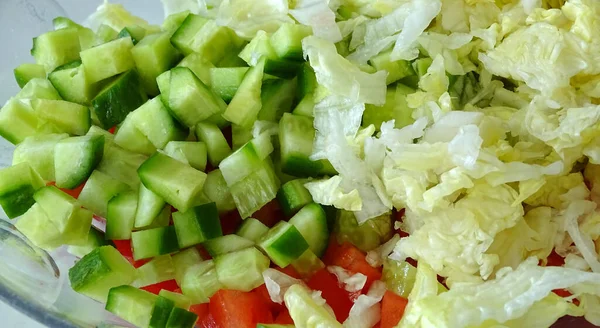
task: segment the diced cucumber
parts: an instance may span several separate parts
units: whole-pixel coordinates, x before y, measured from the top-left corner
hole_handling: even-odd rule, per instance
[[[179,286],[183,286],[182,285],[183,278],[188,268],[197,264],[198,264],[204,260],[197,249],[192,247],[181,251],[172,255],[172,259],[174,267],[174,271],[175,279]]]
[[[249,69],[233,98],[222,115],[225,119],[235,124],[243,126],[251,126],[256,120],[261,108],[261,92],[263,76],[265,64],[265,60],[261,59],[257,65]]]
[[[136,273],[135,269],[113,246],[102,246],[89,253],[76,263],[69,271],[69,279],[72,287],[75,291],[85,295],[101,302],[106,302],[111,288],[122,285],[129,284],[134,281]]]
[[[222,98],[225,102],[229,103],[233,98],[243,80],[243,79],[249,68],[247,67],[229,67],[225,68],[210,68],[210,83],[212,90]]]
[[[231,154],[231,149],[221,130],[216,125],[207,123],[198,123],[195,129],[197,137],[207,145],[207,155],[211,165],[215,167],[219,165],[221,161]]]
[[[14,73],[15,79],[20,88],[23,88],[31,79],[36,78],[46,78],[46,72],[44,66],[37,64],[25,63],[20,65],[14,69]]]
[[[288,221],[297,228],[308,243],[310,248],[319,258],[324,252],[327,247],[329,239],[329,229],[328,229],[326,213],[320,205],[316,203],[312,203],[302,208],[302,209]]]
[[[241,181],[231,186],[230,190],[239,213],[242,218],[247,218],[264,206],[276,197],[276,193],[280,186],[280,181],[273,170],[272,165],[267,160],[261,164],[260,168],[253,172]]]
[[[183,53],[187,55],[195,51],[195,45],[197,42],[198,35],[203,26],[209,21],[208,19],[194,14],[190,14],[186,16],[186,17],[174,33],[171,38],[171,43],[176,47]]]
[[[263,236],[269,231],[268,227],[258,220],[253,218],[248,218],[244,220],[244,221],[238,229],[236,233],[238,235],[252,241],[256,243]]]
[[[26,163],[21,163],[6,168],[0,169],[0,204],[8,217],[11,219],[19,216],[28,211],[31,206],[35,203],[33,196],[35,191],[43,187],[45,183],[36,171],[32,169],[30,165]]]
[[[107,241],[105,240],[105,236],[103,232],[97,230],[92,226],[89,231],[88,236],[85,243],[81,245],[72,245],[68,247],[67,251],[71,254],[77,257],[81,258],[90,253],[97,248],[103,246],[108,245]]]
[[[135,190],[139,189],[140,181],[137,170],[146,159],[147,161],[147,156],[127,151],[114,144],[109,144],[109,146],[105,147],[105,151],[102,160],[96,169],[98,171],[105,173],[111,177],[127,184],[131,189]]]
[[[313,161],[309,158],[313,150],[313,143],[315,132],[312,118],[285,113],[279,123],[280,127],[279,140],[282,165],[282,172],[298,177],[315,176],[326,174],[335,174],[335,171],[326,160]]]
[[[184,58],[177,66],[182,67],[186,67],[190,69],[198,78],[203,83],[207,86],[211,86],[210,71],[215,67],[214,64],[209,61],[197,53],[191,53]]]
[[[384,70],[388,72],[387,76],[386,81],[388,85],[401,79],[411,75],[415,74],[410,62],[404,60],[392,61],[390,58],[392,50],[384,52],[370,59],[370,63],[377,71]]]
[[[295,326],[290,324],[266,324],[258,323],[256,327],[257,328],[295,328]]]
[[[296,284],[288,288],[284,296],[285,304],[295,324],[301,327],[317,327],[342,328],[342,326],[331,313],[326,310],[322,305],[317,303],[313,298],[309,289],[300,284]]]
[[[322,260],[317,256],[308,248],[302,255],[291,263],[292,267],[299,273],[301,277],[306,278],[310,278],[318,271],[326,267]]]
[[[131,113],[131,119],[136,128],[149,139],[157,149],[163,149],[169,141],[180,140],[184,140],[186,136],[186,132],[170,115],[167,109],[162,102],[159,97],[155,97]]]
[[[110,289],[108,295],[105,308],[110,312],[138,327],[148,327],[151,319],[153,309],[158,297],[158,296],[143,290],[138,289],[131,286],[123,285]]]
[[[232,125],[232,146],[233,150],[236,150],[240,148],[245,144],[250,141],[253,137],[252,132],[253,127],[245,127],[237,125],[233,124],[235,125]]]
[[[173,220],[177,236],[178,243],[180,248],[183,248],[202,243],[203,241],[212,239],[223,235],[221,228],[218,211],[215,203],[209,203],[195,207],[185,212],[177,212],[173,213]]]
[[[223,68],[242,67],[247,66],[246,62],[238,56],[238,52],[231,52],[225,56],[215,64],[218,67]],[[243,47],[246,44],[242,43],[239,47]]]
[[[63,100],[49,80],[38,78],[34,78],[29,81],[17,94],[14,98],[21,99],[36,98],[38,99]]]
[[[80,185],[85,181],[100,162],[102,158],[104,150],[104,136],[96,135],[98,136],[86,136],[66,138],[58,142],[55,147],[54,158],[55,173],[56,185],[61,188],[72,189]]]
[[[353,212],[341,210],[338,214],[334,226],[334,234],[337,240],[340,244],[344,242],[349,242],[365,252],[370,251],[389,240],[393,234],[393,221],[390,214],[385,214],[372,218],[365,222],[359,225]]]
[[[119,146],[126,150],[136,153],[147,155],[151,155],[155,153],[157,149],[152,143],[138,128],[134,122],[132,113],[128,114],[124,121],[118,127],[113,141]],[[152,119],[150,116],[148,119]]]
[[[243,59],[249,66],[256,66],[258,62],[257,59],[260,58],[265,61],[264,68],[264,72],[282,78],[293,78],[296,74],[302,62],[279,58],[272,46],[268,35],[263,31],[259,31],[249,44],[245,46],[243,50],[239,53],[239,57]]]
[[[194,304],[206,303],[209,302],[209,298],[224,286],[219,281],[213,260],[208,260],[193,265],[187,268],[182,278],[180,286],[184,295],[188,296]]]
[[[284,268],[298,258],[309,248],[308,244],[302,235],[294,225],[284,221],[281,221],[270,229],[258,242],[258,247],[264,251],[274,263],[280,267]]]
[[[198,315],[192,312],[179,308],[173,308],[173,309],[169,317],[167,322],[166,327],[171,328],[194,328],[195,324],[198,319]]]
[[[64,100],[84,105],[90,104],[98,89],[98,84],[94,84],[89,82],[80,61],[75,61],[71,67],[61,66],[48,75],[48,79],[52,84]]]
[[[300,101],[296,106],[292,112],[295,115],[310,117],[310,118],[314,117],[314,105],[315,107],[314,94],[310,93],[300,100]]]
[[[24,162],[28,164],[46,181],[55,181],[55,174],[54,153],[56,144],[61,140],[68,138],[68,134],[51,134],[47,135],[44,135],[29,137],[17,146],[13,154],[13,165]]]
[[[131,52],[133,47],[133,43],[130,37],[125,37],[114,40],[92,48],[82,51],[80,55],[89,82],[94,83],[111,77],[135,68],[135,63]]]
[[[175,304],[172,300],[159,296],[158,297],[155,302],[151,313],[151,317],[148,326],[150,328],[165,328],[171,312],[175,308]]]
[[[175,252],[179,250],[175,228],[171,226],[164,227],[132,232],[132,240],[133,256],[135,260],[144,259]]]
[[[304,186],[307,180],[301,179],[297,179],[284,183],[277,194],[277,199],[285,215],[289,217],[293,215],[306,205],[313,202],[312,196],[309,192]]]
[[[31,53],[35,59],[37,64],[44,65],[46,72],[51,72],[57,67],[75,60],[79,58],[81,49],[79,39],[78,28],[66,28],[58,30],[47,32],[33,39],[33,48],[31,49]]]
[[[139,189],[138,204],[139,204],[138,209],[135,214],[135,228],[143,228],[148,226],[152,224],[157,216],[161,213],[166,203],[162,198],[155,193],[144,186],[144,184],[141,184]]]
[[[99,45],[100,44],[102,44],[115,40],[118,36],[119,31],[116,30],[109,26],[105,24],[101,24],[98,28],[96,33]]]
[[[11,98],[0,111],[0,135],[13,144],[19,144],[28,137],[37,134],[38,126],[41,125],[40,119],[36,115],[28,101],[15,98]]]
[[[175,278],[173,262],[171,256],[167,254],[168,255],[161,255],[154,258],[149,262],[136,269],[137,273],[137,278],[134,282],[132,286],[141,287],[147,286],[174,279]]]
[[[52,250],[62,245],[62,241],[61,234],[45,212],[39,204],[35,203],[27,212],[22,215],[16,223],[15,226],[24,236],[36,246],[46,250]]]
[[[94,32],[90,29],[82,26],[74,22],[70,19],[65,17],[60,17],[60,16],[53,19],[54,30],[58,30],[68,28],[75,28],[78,30],[80,46],[81,46],[81,50],[85,50],[90,48],[96,44],[96,36]]]
[[[261,144],[253,139],[240,148],[223,160],[220,164],[220,168],[228,186],[231,186],[247,177],[253,172],[255,172],[263,166],[263,161],[268,155],[265,156],[264,150],[260,148]]]
[[[399,83],[394,86],[389,86],[386,95],[386,103],[382,106],[377,106],[370,104],[366,104],[363,119],[363,126],[367,126],[373,124],[378,130],[382,123],[392,120],[395,120],[395,127],[399,129],[411,124],[415,121],[412,117],[413,109],[408,106],[407,99],[407,95],[414,93],[416,90]]]
[[[176,31],[185,20],[190,13],[189,9],[181,12],[173,14],[170,15],[165,18],[162,24],[162,30],[168,32],[172,34]]]
[[[145,229],[157,228],[161,227],[165,227],[169,226],[171,218],[172,208],[170,205],[165,205],[160,212],[154,219],[150,225],[144,228]]]
[[[117,38],[124,38],[129,37],[132,41],[134,45],[135,45],[143,39],[146,34],[146,30],[142,27],[137,25],[136,25],[125,27],[118,33]]]
[[[36,114],[39,118],[47,122],[54,124],[61,132],[68,133],[72,135],[85,135],[91,126],[90,112],[88,108],[79,104],[60,100],[35,99],[32,102],[33,107]]]
[[[91,226],[93,213],[90,211],[82,208],[79,202],[74,198],[54,186],[49,186],[38,189],[33,196],[36,202],[47,215],[50,220],[61,234],[61,240],[63,244],[76,245],[80,245],[85,243]]]
[[[170,141],[164,148],[164,152],[171,157],[189,165],[198,170],[203,171],[206,169],[207,161],[207,147],[204,142],[182,141]]]
[[[179,121],[189,127],[191,127],[217,113],[220,113],[226,105],[223,100],[211,91],[205,84],[201,82],[191,70],[185,67],[175,67],[171,71],[169,98],[169,107]]]
[[[141,86],[139,76],[135,70],[130,70],[117,77],[100,91],[96,97],[92,100],[92,104],[94,111],[103,127],[108,129],[115,126],[123,121],[130,112],[138,108],[147,101],[147,97]]]
[[[204,192],[211,201],[215,202],[220,213],[223,213],[235,210],[236,207],[230,192],[229,188],[226,183],[220,170],[216,169],[208,173],[203,189]]]
[[[250,240],[237,235],[226,235],[208,240],[203,243],[203,246],[212,257],[233,252],[251,247],[253,247],[255,243]]]
[[[108,175],[97,170],[94,170],[88,179],[78,198],[82,205],[92,211],[99,216],[106,218],[108,202],[116,195],[122,192],[129,190],[129,186],[122,182],[113,178]]]
[[[307,61],[300,67],[297,78],[298,82],[297,93],[297,98],[302,99],[308,95],[313,93],[318,85],[315,73],[313,69]]]
[[[263,83],[261,94],[262,107],[258,115],[258,120],[277,122],[280,120],[284,113],[291,111],[291,107],[294,100],[296,85],[296,79],[290,80],[271,80],[268,82]]]
[[[159,292],[159,296],[169,299],[174,302],[175,306],[183,309],[188,310],[189,308],[192,304],[192,302],[190,298],[180,293],[176,293],[163,289]]]
[[[145,36],[131,51],[132,55],[143,85],[147,93],[151,95],[157,95],[159,91],[156,80],[159,75],[174,66],[180,58],[179,52],[174,48],[170,42],[170,34],[166,32]]]
[[[144,185],[180,211],[186,211],[195,205],[195,202],[202,193],[204,183],[206,178],[206,174],[167,156],[161,153],[156,153],[140,166],[138,173]]]
[[[131,234],[133,229],[136,212],[138,205],[138,200],[137,193],[133,191],[128,191],[119,194],[111,199],[107,204],[106,227],[106,232],[105,237],[109,240],[127,240],[131,239]]]
[[[279,58],[302,61],[303,60],[302,39],[312,34],[312,30],[309,26],[298,24],[293,24],[287,23],[280,26],[278,30],[271,36],[271,44],[275,52]]]
[[[271,260],[254,247],[253,247],[217,256],[214,260],[218,280],[222,283],[225,288],[248,292],[264,283],[262,274],[270,265]]]

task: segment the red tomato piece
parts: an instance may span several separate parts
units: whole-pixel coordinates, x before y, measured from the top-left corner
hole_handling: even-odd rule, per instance
[[[353,245],[347,242],[340,245],[332,238],[332,239],[324,257],[324,261],[327,265],[338,266],[343,268],[353,273],[363,273],[367,278],[367,282],[362,291],[367,291],[373,282],[381,279],[382,274],[380,270],[369,265],[366,259],[366,254]]]
[[[299,273],[290,265],[289,264],[286,268],[275,267],[275,269],[293,278],[300,279],[302,279]]]
[[[279,313],[274,322],[275,324],[286,325],[292,325],[294,324],[293,320],[290,315],[288,310],[286,309],[285,309]]]
[[[236,232],[238,228],[242,221],[242,220],[237,210],[236,210],[223,214],[220,215],[220,221],[222,229],[222,231],[224,235],[228,234],[232,234]]]
[[[140,267],[151,260],[147,259],[136,261],[133,259],[133,255],[131,243],[131,240],[113,240],[116,249],[136,268]]]
[[[283,212],[277,200],[275,199],[268,203],[256,212],[252,214],[252,217],[260,221],[264,224],[269,227],[273,226],[280,221],[285,217]]]
[[[285,309],[285,307],[283,304],[279,304],[272,301],[265,284],[263,284],[252,291],[259,295],[264,303],[268,305],[269,309],[274,317],[276,317],[281,311]]]
[[[109,133],[114,134],[115,134],[116,130],[116,126],[114,127],[113,127],[107,130]]]
[[[214,318],[218,327],[227,328],[255,328],[258,323],[273,323],[273,317],[269,309],[269,306],[265,303],[263,298],[256,292],[244,292],[232,290],[220,290],[210,298],[209,306],[210,312]]]
[[[58,188],[62,191],[70,195],[75,198],[78,198],[85,184],[85,182],[72,189]],[[54,181],[52,181],[45,184],[48,186],[54,186],[56,185]]]
[[[341,287],[336,276],[328,271],[324,268],[316,272],[306,284],[312,289],[321,291],[321,296],[325,299],[327,303],[333,310],[336,316],[336,318],[339,322],[343,322],[347,319],[350,310],[353,305],[351,294]]]
[[[546,266],[563,266],[565,262],[563,257],[558,254],[553,250],[549,256],[547,257],[547,261]]]
[[[189,311],[194,313],[198,315],[198,319],[196,323],[196,327],[203,328],[218,328],[218,327],[214,319],[210,313],[209,308],[209,303],[204,303],[202,304],[197,304],[190,307]]]
[[[396,327],[403,315],[406,307],[408,303],[408,299],[400,296],[390,291],[386,291],[382,300],[381,309],[381,328],[391,328]]]
[[[164,289],[165,290],[173,292],[179,289],[179,285],[178,287],[176,280],[169,280],[167,281],[161,282],[154,284],[142,287],[140,289],[150,292],[154,294],[158,295],[160,291]]]

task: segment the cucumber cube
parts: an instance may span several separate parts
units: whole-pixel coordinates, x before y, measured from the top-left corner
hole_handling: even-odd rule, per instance
[[[24,214],[20,218],[14,226],[30,241],[36,246],[46,250],[52,250],[62,245],[61,233],[47,215],[40,205],[36,203]]]
[[[136,190],[140,187],[140,180],[137,174],[137,170],[148,157],[144,155],[127,151],[114,144],[109,144],[105,149],[102,161],[101,161],[96,170],[101,172],[115,179],[128,185],[131,189]]]
[[[35,135],[39,126],[41,125],[40,119],[36,115],[29,103],[25,101],[15,98],[11,98],[0,111],[0,135],[13,144],[19,144],[27,137]]]
[[[302,39],[312,34],[312,30],[309,26],[298,24],[293,24],[287,23],[280,26],[278,30],[271,36],[271,44],[275,52],[279,58],[302,61],[303,60]]]
[[[29,164],[25,163],[21,163],[6,168],[0,169],[0,204],[8,217],[12,219],[21,215],[28,211],[31,206],[35,203],[33,196],[36,190],[43,187],[45,184],[39,174],[33,170]]]
[[[207,148],[205,142],[179,141],[170,141],[164,148],[164,152],[171,157],[189,165],[198,170],[203,171],[206,169],[207,159]]]
[[[206,174],[167,156],[161,153],[156,153],[140,166],[138,173],[143,184],[149,189],[180,211],[185,212],[195,205],[202,193],[204,183],[206,178]]]
[[[172,258],[169,254],[155,257],[149,262],[137,268],[137,279],[134,281],[133,286],[140,287],[147,286],[170,280],[174,279],[174,268]]]
[[[155,295],[146,291],[135,288],[135,287],[123,285],[110,289],[105,308],[108,311],[138,327],[148,327],[152,316],[154,306],[157,301],[158,297]]]
[[[46,134],[48,135],[35,136],[29,137],[17,146],[13,154],[13,165],[24,162],[29,164],[45,181],[55,181],[54,155],[55,147],[59,141],[68,137],[68,134]]]
[[[237,231],[236,234],[247,239],[252,241],[256,243],[262,237],[269,231],[269,228],[264,224],[258,220],[253,218],[246,218],[243,222]]]
[[[185,56],[193,52],[194,52],[197,35],[201,29],[209,20],[206,18],[194,14],[189,14],[183,21],[178,28],[174,33],[171,38],[171,43],[181,51]]]
[[[175,306],[183,309],[188,310],[189,308],[192,304],[192,302],[190,298],[180,293],[176,293],[163,289],[159,292],[159,296],[169,299],[174,302]]]
[[[312,196],[309,192],[303,185],[308,181],[304,179],[297,179],[284,183],[277,194],[277,199],[285,215],[289,217],[293,215],[306,205],[313,202]]]
[[[142,228],[147,227],[152,224],[157,217],[161,212],[165,206],[165,201],[159,196],[141,184],[139,190],[138,198],[139,204],[138,209],[135,214],[135,228]]]
[[[109,201],[107,206],[106,227],[106,239],[111,240],[126,240],[131,239],[131,234],[133,229],[134,221],[138,204],[138,196],[136,192],[131,191],[121,193],[114,197]]]
[[[210,297],[216,293],[220,289],[224,287],[218,279],[215,265],[213,260],[208,260],[203,262],[197,263],[187,268],[181,280],[181,285],[182,293],[190,298],[194,304],[207,303]]]
[[[213,91],[221,97],[225,102],[229,103],[233,98],[243,80],[243,79],[249,68],[247,67],[228,67],[224,68],[210,68],[210,85]]]
[[[246,218],[250,216],[275,198],[280,185],[280,181],[274,171],[271,163],[264,161],[257,169],[241,181],[236,183],[229,188],[239,213],[242,218]]]
[[[98,84],[90,83],[87,78],[85,71],[80,61],[76,61],[72,67],[65,67],[69,64],[60,67],[48,75],[48,79],[64,100],[84,105],[90,104],[98,89]]]
[[[76,28],[67,28],[59,30],[51,31],[43,34],[34,39],[31,53],[35,59],[37,64],[43,65],[46,71],[47,72],[51,72],[57,67],[78,59],[81,52],[78,29]]]
[[[225,288],[248,292],[264,283],[262,273],[270,266],[270,259],[253,247],[242,250],[218,256],[214,259],[215,267],[217,274],[218,280],[222,283]]]
[[[329,239],[329,231],[326,214],[323,208],[318,203],[311,203],[302,208],[298,213],[291,218],[288,222],[296,227],[308,243],[310,250],[318,256],[322,256],[327,247]]]
[[[223,114],[223,117],[234,124],[246,127],[252,126],[252,125],[256,120],[261,107],[261,95],[262,83],[265,65],[265,60],[261,59],[257,65],[249,69],[244,78],[237,91]]]
[[[103,157],[105,137],[97,134],[96,136],[86,136],[66,138],[58,142],[55,147],[54,160],[56,185],[61,188],[72,189],[78,186],[88,179],[92,172],[100,162]]]
[[[411,62],[403,60],[393,61],[390,58],[392,50],[384,52],[370,59],[370,63],[377,71],[384,70],[388,72],[386,82],[388,85],[399,80],[408,76],[415,75],[415,72],[411,66]]]
[[[204,247],[211,256],[214,257],[225,254],[248,248],[253,247],[255,243],[253,241],[240,236],[231,234],[232,235],[226,235],[205,241],[203,244]]]
[[[159,75],[174,66],[180,58],[179,52],[173,46],[170,42],[170,35],[167,31],[162,33],[152,34],[145,37],[130,50],[141,78],[142,83],[147,93],[151,95],[157,95],[159,91],[156,80]]]
[[[152,143],[137,127],[134,123],[132,112],[128,115],[118,128],[114,138],[115,143],[124,149],[132,152],[147,155],[151,155],[156,152],[156,147]]]
[[[222,160],[231,154],[231,149],[221,130],[216,125],[207,123],[198,123],[195,130],[197,137],[207,145],[207,156],[212,166],[218,166]]]
[[[173,328],[194,328],[195,324],[198,319],[198,315],[189,311],[179,308],[173,308],[173,309],[169,317],[167,322],[166,327]]]
[[[127,37],[114,40],[98,46],[85,50],[81,52],[81,59],[90,83],[95,83],[135,68],[135,63],[131,51],[133,47],[133,43],[131,38]]]
[[[69,271],[69,278],[72,288],[78,292],[101,302],[106,302],[109,295],[109,290],[114,287],[129,284],[134,281],[136,273],[134,268],[113,246],[101,246],[85,256],[72,267]]]
[[[195,207],[186,212],[177,212],[173,213],[173,220],[177,236],[178,243],[180,248],[184,248],[204,242],[203,241],[218,237],[223,235],[220,222],[218,211],[215,203],[209,203]]]
[[[177,241],[177,237],[174,226],[166,226],[168,227],[155,228],[147,230],[137,231],[132,233],[132,240],[133,256],[135,260],[144,259],[175,252],[179,250]]]
[[[130,115],[133,125],[158,149],[163,149],[169,141],[179,140],[183,140],[187,137],[187,133],[171,116],[159,97],[150,100],[134,111]]]
[[[271,259],[277,266],[284,268],[302,255],[309,247],[305,239],[296,227],[285,221],[281,221],[272,228],[258,241],[258,245]]]
[[[37,64],[25,63],[20,65],[14,69],[14,73],[15,79],[20,88],[23,88],[31,79],[36,78],[46,78],[46,72],[44,66]]]
[[[177,66],[180,67],[186,67],[190,69],[206,86],[211,86],[210,71],[216,66],[198,53],[191,53],[184,58]]]
[[[131,26],[125,27],[118,33],[117,38],[123,38],[130,37],[134,45],[138,44],[144,37],[146,34],[146,30],[138,25],[135,25]]]
[[[94,170],[88,179],[78,198],[82,205],[93,212],[97,215],[103,217],[107,217],[107,211],[108,203],[112,198],[118,194],[129,190],[130,189],[128,185],[120,181],[115,179],[108,175],[97,170]]]
[[[181,251],[176,253],[171,256],[174,268],[175,279],[178,285],[182,286],[183,278],[188,268],[197,264],[198,264],[204,260],[197,249],[192,247]]]
[[[225,180],[220,170],[216,169],[208,173],[203,189],[204,193],[211,201],[215,202],[220,213],[224,213],[232,211],[236,209],[235,203]]]
[[[91,126],[91,119],[88,107],[75,103],[59,100],[36,99],[31,102],[38,118],[51,123],[58,128],[60,132],[68,133],[72,135],[85,135]]]
[[[50,82],[44,78],[34,78],[29,81],[17,94],[14,98],[21,99],[25,99],[34,98],[41,99],[58,100],[62,100],[60,95]]]
[[[171,300],[160,296],[159,295],[154,304],[151,315],[150,321],[148,327],[167,327],[167,322],[172,311],[175,307],[175,303]]]

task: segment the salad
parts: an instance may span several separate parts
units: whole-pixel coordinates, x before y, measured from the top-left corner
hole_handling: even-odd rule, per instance
[[[31,53],[36,63],[24,63],[13,71],[21,90],[0,109],[0,135],[15,145],[13,166],[0,170],[0,205],[19,231],[38,247],[50,251],[64,246],[79,259],[67,273],[73,290],[105,304],[107,311],[138,327],[330,327],[365,328],[550,327],[563,316],[582,317],[575,325],[600,324],[600,51],[600,1],[591,0],[162,0],[166,17],[161,26],[152,25],[116,4],[106,2],[81,25],[62,16],[53,20],[55,29],[34,38]]]

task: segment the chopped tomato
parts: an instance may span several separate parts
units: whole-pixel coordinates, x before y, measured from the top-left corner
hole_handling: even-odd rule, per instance
[[[565,262],[563,257],[558,254],[553,250],[549,256],[547,257],[547,261],[546,266],[563,266]]]
[[[218,328],[218,327],[214,319],[209,310],[209,303],[204,303],[202,304],[197,304],[190,307],[189,311],[194,313],[198,315],[198,319],[196,323],[196,327],[203,328]]]
[[[257,292],[244,292],[232,290],[220,290],[210,298],[209,306],[210,312],[214,318],[218,327],[227,328],[255,328],[258,323],[273,323],[273,317],[268,306]]]
[[[336,316],[336,318],[339,322],[343,322],[347,319],[350,310],[353,305],[352,295],[343,288],[340,285],[336,276],[325,268],[316,272],[306,284],[312,289],[321,291],[321,296],[325,299],[327,303],[333,310]]]
[[[260,221],[264,224],[269,227],[273,226],[280,221],[285,217],[283,212],[277,200],[275,199],[268,203],[256,212],[252,214],[252,217]]]
[[[294,324],[293,320],[290,315],[288,310],[286,309],[285,309],[279,313],[274,322],[275,324],[286,325],[292,325]]]
[[[222,229],[222,231],[224,235],[231,234],[235,233],[240,224],[241,224],[242,220],[237,210],[235,210],[227,213],[223,214],[220,215],[220,221]]]
[[[169,280],[167,281],[161,282],[154,284],[142,287],[140,289],[147,291],[154,294],[158,295],[161,290],[165,290],[169,291],[174,292],[180,288],[175,280]]]
[[[131,244],[131,240],[113,240],[116,249],[136,268],[140,267],[151,260],[144,259],[146,260],[143,260],[135,261],[133,258],[133,254]]]
[[[75,198],[78,198],[82,190],[85,185],[85,182],[72,189],[58,188],[62,191],[70,195]],[[55,186],[55,182],[52,181],[47,183],[47,186]]]
[[[115,134],[116,130],[116,126],[114,127],[113,127],[107,130],[109,133],[114,134]]]
[[[350,243],[346,242],[340,245],[332,238],[328,248],[324,257],[324,261],[327,265],[338,266],[343,268],[353,273],[363,273],[367,278],[367,282],[363,288],[363,292],[368,290],[373,282],[381,279],[381,271],[369,265],[366,259],[366,254]]]
[[[285,309],[285,307],[283,304],[279,304],[272,301],[268,291],[265,284],[263,284],[252,291],[259,295],[264,303],[268,305],[269,309],[274,317],[276,317],[281,311]]]
[[[386,291],[383,297],[381,307],[381,328],[391,328],[396,327],[403,315],[407,304],[409,300],[390,291]]]
[[[205,248],[201,245],[197,245],[196,248],[200,254],[202,258],[206,260],[208,259],[212,259],[212,257]]]
[[[275,267],[275,269],[291,277],[298,279],[302,279],[299,273],[290,265],[289,264],[286,268]]]

